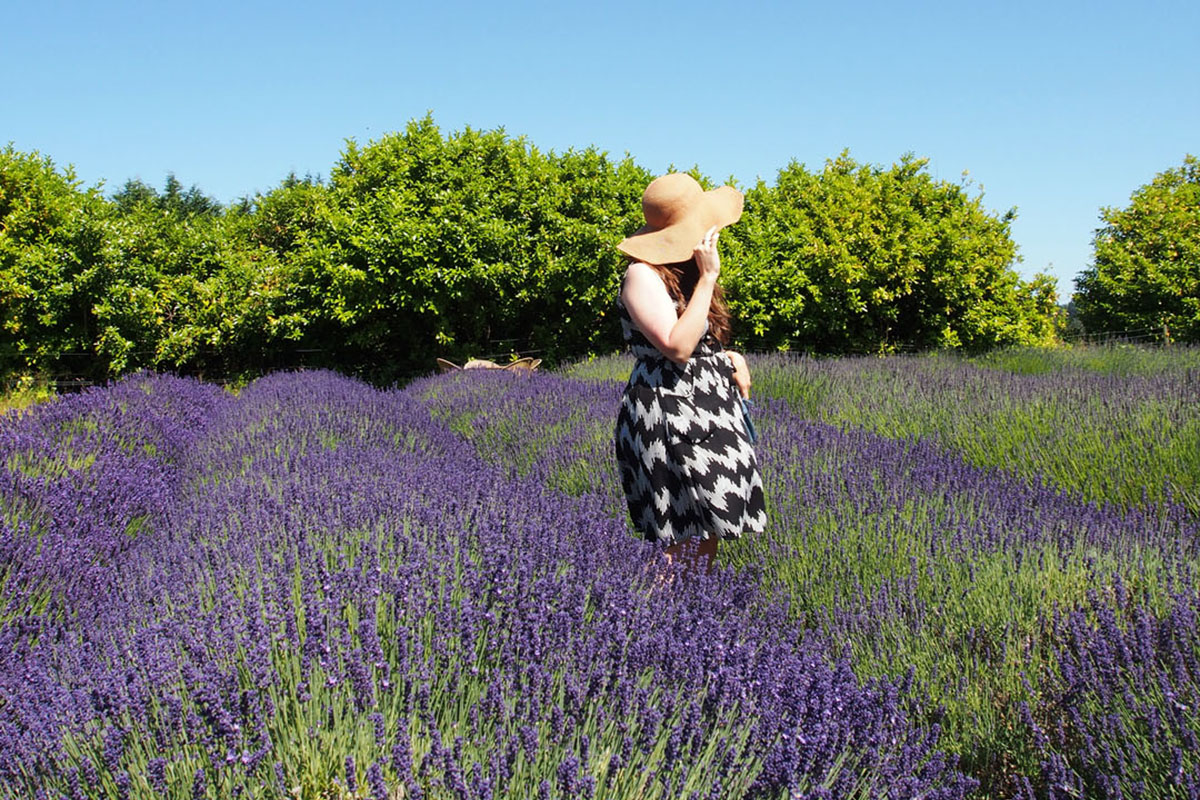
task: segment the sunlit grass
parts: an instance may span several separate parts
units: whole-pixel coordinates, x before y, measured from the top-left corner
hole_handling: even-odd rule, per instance
[[[1024,374],[1044,374],[1072,370],[1084,370],[1103,374],[1128,376],[1183,372],[1190,370],[1200,371],[1200,345],[1148,346],[1117,342],[1106,344],[1077,344],[1054,347],[1020,347],[997,350],[972,358],[972,362],[979,365]]]
[[[12,412],[20,413],[34,406],[52,399],[55,395],[53,389],[44,381],[28,379],[20,379],[5,387],[0,394],[0,415]]]

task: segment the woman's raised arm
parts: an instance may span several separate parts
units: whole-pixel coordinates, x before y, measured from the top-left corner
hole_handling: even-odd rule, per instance
[[[712,227],[696,247],[694,253],[700,275],[687,306],[682,315],[677,315],[674,304],[662,280],[651,266],[636,261],[628,268],[622,293],[622,299],[635,325],[662,354],[679,365],[687,362],[704,334],[710,306],[720,268],[716,247],[718,230]]]

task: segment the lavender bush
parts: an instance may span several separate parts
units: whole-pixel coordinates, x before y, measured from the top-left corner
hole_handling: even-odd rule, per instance
[[[1086,606],[1055,618],[1058,670],[1047,679],[1045,701],[1036,713],[1023,705],[1022,718],[1043,757],[1036,779],[1022,782],[1022,796],[1034,796],[1034,786],[1043,787],[1051,798],[1089,797],[1112,798],[1200,797],[1200,640],[1196,634],[1200,605],[1194,589],[1176,594],[1166,614],[1157,614],[1137,604],[1135,595],[1120,579],[1113,583],[1111,598],[1091,592]]]
[[[5,515],[0,545],[0,582],[4,600],[0,620],[15,619],[34,607],[45,613],[73,613],[102,602],[118,585],[128,562],[139,557],[136,551],[155,546],[156,534],[149,522],[166,518],[181,484],[180,462],[202,434],[205,424],[229,399],[220,389],[195,382],[137,374],[109,389],[65,397],[22,416],[0,417],[0,451],[5,469],[0,470],[0,505]]]
[[[0,538],[6,611],[0,622],[0,791],[10,797],[673,797],[961,797],[973,786],[940,750],[925,700],[906,680],[857,678],[849,660],[796,622],[784,603],[762,592],[757,575],[723,570],[689,582],[628,533],[607,492],[583,492],[583,470],[556,477],[574,496],[541,479],[548,450],[519,469],[500,460],[503,436],[491,444],[492,465],[417,395],[461,390],[471,376],[385,393],[328,373],[265,377],[232,398],[192,381],[144,375],[2,422],[4,526]],[[574,428],[569,416],[560,420],[560,445]],[[499,394],[531,383],[487,384]],[[561,384],[545,385],[547,408]]]

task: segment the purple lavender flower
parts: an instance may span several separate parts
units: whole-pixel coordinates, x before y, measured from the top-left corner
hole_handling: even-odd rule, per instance
[[[372,796],[372,800],[388,800],[389,794],[383,771],[379,762],[373,762],[367,772],[367,782]]]
[[[192,796],[193,800],[201,800],[206,796],[207,776],[203,768],[197,768],[194,774],[192,789]]]
[[[574,797],[579,786],[579,769],[580,763],[578,757],[572,754],[564,758],[557,768],[557,777],[558,789],[562,797],[567,798]]]
[[[161,794],[166,794],[167,790],[166,768],[167,762],[165,758],[159,757],[150,760],[147,765],[147,779],[152,789]]]

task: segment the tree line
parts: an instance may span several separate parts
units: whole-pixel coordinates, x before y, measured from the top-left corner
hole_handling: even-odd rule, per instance
[[[502,130],[443,133],[429,116],[364,146],[349,142],[326,180],[289,176],[271,191],[225,206],[169,176],[162,190],[131,180],[108,198],[38,153],[0,150],[0,373],[74,376],[100,380],[142,367],[227,377],[294,365],[331,366],[385,383],[429,370],[434,359],[534,353],[551,363],[622,346],[613,304],[625,263],[613,244],[642,224],[640,193],[654,176],[627,156],[617,160],[593,148],[549,153]],[[1061,321],[1053,279],[1021,280],[1009,228],[1015,213],[991,213],[968,184],[934,180],[922,159],[907,156],[889,167],[860,164],[844,153],[814,171],[795,161],[780,171],[774,183],[745,187],[746,213],[723,239],[723,278],[740,348],[786,348],[825,353],[882,352],[943,347],[976,349],[1053,341]]]

